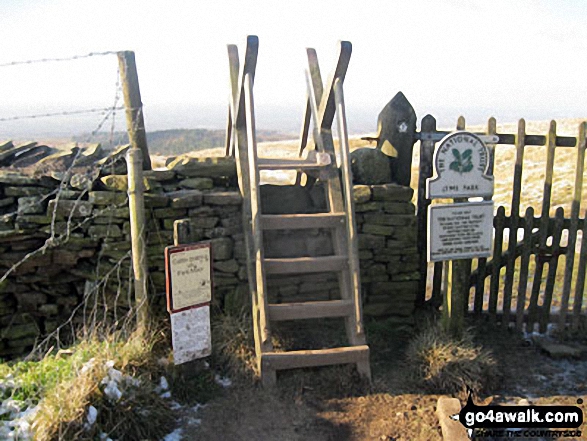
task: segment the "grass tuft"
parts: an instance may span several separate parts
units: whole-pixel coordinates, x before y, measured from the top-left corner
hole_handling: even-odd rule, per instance
[[[406,362],[413,367],[413,381],[419,386],[432,393],[441,393],[454,394],[465,393],[468,387],[476,394],[490,389],[496,383],[498,376],[497,364],[490,351],[474,344],[471,330],[466,330],[460,340],[456,340],[443,330],[439,324],[432,324],[425,328],[410,342],[406,354]]]
[[[170,407],[170,401],[163,398],[153,385],[154,378],[159,378],[161,370],[154,347],[162,337],[161,332],[144,336],[134,335],[124,339],[114,335],[104,340],[93,339],[83,340],[68,350],[51,353],[36,361],[25,361],[0,365],[0,373],[4,379],[0,388],[0,403],[5,400],[19,403],[20,408],[36,408],[30,421],[30,436],[39,441],[50,441],[64,439],[98,439],[103,433],[112,438],[129,440],[160,439],[176,426],[176,418]],[[107,382],[116,376],[115,387],[122,393],[118,399],[106,392]],[[97,410],[97,418],[92,424],[88,424],[88,413],[91,405]]]

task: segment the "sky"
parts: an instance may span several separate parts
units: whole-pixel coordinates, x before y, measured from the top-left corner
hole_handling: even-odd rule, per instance
[[[349,40],[354,47],[345,83],[345,96],[351,133],[375,132],[378,112],[400,90],[406,95],[420,119],[429,112],[442,124],[452,125],[459,115],[465,115],[469,123],[483,123],[490,115],[505,123],[521,118],[545,120],[555,118],[587,116],[587,57],[587,2],[580,0],[517,0],[305,1],[285,1],[113,0],[0,0],[4,44],[0,50],[0,138],[21,134],[88,132],[94,129],[101,116],[39,118],[31,120],[1,121],[9,117],[112,106],[116,93],[117,61],[114,55],[72,61],[1,66],[14,61],[67,57],[91,52],[135,50],[147,130],[178,128],[223,128],[225,124],[229,85],[226,44],[233,43],[242,46],[247,35],[259,35],[259,55],[255,84],[257,128],[299,132],[305,96],[306,47],[316,48],[324,78],[332,70],[338,40]],[[116,128],[124,131],[124,120],[119,116]]]

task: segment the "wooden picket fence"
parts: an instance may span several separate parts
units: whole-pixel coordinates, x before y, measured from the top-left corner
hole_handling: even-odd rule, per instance
[[[488,144],[490,153],[489,174],[494,173],[496,149],[506,145],[516,146],[510,214],[506,215],[505,206],[496,207],[494,219],[494,249],[492,259],[479,258],[471,260],[470,289],[467,311],[478,317],[487,315],[491,321],[507,327],[513,322],[517,329],[534,330],[537,323],[540,332],[545,332],[551,322],[560,328],[569,325],[572,330],[579,329],[586,316],[583,306],[587,260],[587,220],[580,215],[585,156],[587,123],[581,123],[577,137],[557,136],[555,121],[551,122],[548,132],[544,135],[527,135],[524,119],[519,121],[517,133],[498,133],[495,119],[490,117],[486,131],[477,134],[498,135],[499,141],[495,144]],[[425,195],[426,179],[432,176],[435,145],[450,132],[437,131],[435,118],[428,114],[421,122],[421,131],[414,137],[420,140],[420,171],[418,181],[418,208],[419,248],[421,255],[421,278],[418,302],[431,304],[438,308],[442,303],[443,262],[438,262],[429,267],[426,258],[427,207],[432,203]],[[556,149],[576,148],[575,176],[570,214],[565,215],[563,207],[557,208],[555,214],[551,216],[551,202]],[[520,213],[525,150],[526,146],[544,146],[546,159],[542,199],[534,201],[540,208],[528,207],[524,214]],[[555,285],[557,270],[564,273],[564,281]],[[465,130],[465,118],[459,118],[457,130]],[[561,256],[565,256],[564,268],[558,268]],[[431,271],[432,283],[427,281]],[[557,298],[556,307],[552,302]]]

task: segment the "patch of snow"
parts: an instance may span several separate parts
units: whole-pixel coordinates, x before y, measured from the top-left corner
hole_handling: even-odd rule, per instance
[[[163,376],[161,376],[160,380],[159,387],[161,391],[164,391],[169,389],[169,385],[167,379]]]
[[[221,386],[225,388],[227,388],[231,386],[232,385],[232,381],[229,378],[225,377],[221,377],[220,375],[216,374],[214,378],[215,382]]]
[[[98,414],[98,410],[92,405],[88,406],[87,421],[84,428],[88,429],[91,428],[96,422]]]
[[[197,426],[201,425],[202,420],[198,418],[191,418],[187,419],[187,424],[193,426]]]
[[[164,437],[162,441],[181,441],[183,438],[182,434],[183,430],[182,428],[178,428]]]
[[[168,390],[167,392],[165,392],[161,394],[160,395],[161,398],[171,398],[171,394]]]
[[[191,411],[195,413],[196,412],[197,412],[201,409],[207,406],[204,404],[196,403],[196,405],[191,408]]]
[[[111,380],[110,380],[105,383],[103,379],[102,384],[106,384],[106,387],[104,389],[104,394],[112,401],[117,401],[122,397],[122,393],[118,387],[118,385],[115,381]]]
[[[99,436],[100,441],[113,441],[106,433],[102,432]]]
[[[33,439],[33,434],[31,430],[31,423],[38,410],[38,406],[28,406],[24,411],[22,410],[26,404],[25,402],[9,399],[2,402],[0,408],[3,412],[4,415],[8,414],[10,419],[6,421],[0,421],[0,439],[7,440],[11,440],[28,441]]]
[[[80,371],[81,374],[83,374],[90,370],[95,364],[95,358],[91,358],[83,365]]]
[[[176,401],[171,401],[169,405],[171,410],[178,410],[183,408],[183,406],[179,403]]]

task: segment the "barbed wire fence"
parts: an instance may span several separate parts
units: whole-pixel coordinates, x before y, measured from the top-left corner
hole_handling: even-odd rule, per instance
[[[80,338],[98,337],[120,331],[122,336],[127,335],[134,330],[136,319],[136,311],[131,294],[133,283],[131,256],[130,250],[113,263],[110,257],[106,263],[104,256],[105,248],[101,246],[95,258],[94,281],[86,280],[84,290],[79,303],[72,309],[67,319],[62,321],[55,329],[38,339],[27,358],[32,359],[40,357]],[[43,245],[28,253],[6,270],[0,278],[0,285],[4,282],[27,261],[52,249],[67,245],[75,231],[87,225],[98,217],[109,216],[106,225],[109,230],[114,220],[114,209],[124,207],[126,203],[107,206],[98,210],[94,208],[91,214],[79,221],[74,214],[91,189],[94,182],[104,171],[114,175],[116,158],[82,169],[78,165],[83,149],[77,148],[69,165],[62,174],[58,186],[40,197],[34,204],[55,199],[51,216],[48,236]],[[106,124],[110,122],[108,143],[111,150],[115,148],[116,120],[117,112],[126,108],[120,102],[122,89],[121,84],[120,66],[117,68],[112,106],[106,107],[22,115],[18,115],[0,118],[0,123],[28,119],[48,118],[100,113],[100,118],[94,129],[87,136],[83,143],[91,143]],[[86,183],[77,196],[65,223],[64,230],[59,223],[59,202],[70,188],[70,182],[75,173],[78,181]],[[99,56],[119,55],[117,51],[106,51],[61,58],[50,58],[0,63],[0,68],[39,63],[48,63],[74,61]],[[0,215],[4,219],[16,217],[28,209],[27,204],[22,204],[14,211]],[[126,109],[127,112],[138,110],[132,122],[132,130],[136,131],[142,112],[142,107],[138,109]],[[120,307],[120,303],[128,306],[126,312]],[[11,326],[11,321],[0,336]],[[122,296],[127,296],[121,303]],[[127,262],[131,264],[125,269]]]

